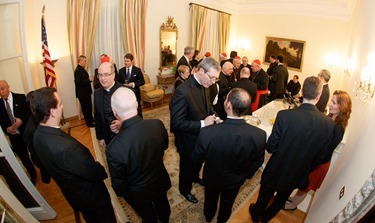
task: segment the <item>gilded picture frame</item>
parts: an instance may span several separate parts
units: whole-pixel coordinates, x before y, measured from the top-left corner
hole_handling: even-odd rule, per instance
[[[297,71],[302,72],[303,60],[306,42],[301,40],[297,40],[284,38],[266,36],[266,47],[265,52],[264,63],[270,63],[269,57],[272,55],[276,56],[281,55],[284,57],[284,64],[289,69]]]

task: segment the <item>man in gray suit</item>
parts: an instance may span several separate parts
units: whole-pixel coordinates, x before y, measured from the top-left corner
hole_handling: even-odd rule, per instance
[[[307,187],[309,173],[318,165],[323,161],[324,155],[331,141],[334,126],[333,121],[318,110],[315,105],[322,93],[322,84],[318,77],[311,76],[305,79],[302,90],[303,98],[303,102],[300,107],[290,110],[285,110],[278,112],[275,123],[267,143],[267,151],[272,155],[266,166],[262,175],[261,186],[258,198],[256,204],[251,204],[249,209],[253,222],[268,222],[277,214],[291,193],[296,188],[302,189]],[[271,204],[268,204],[276,191],[276,196]]]

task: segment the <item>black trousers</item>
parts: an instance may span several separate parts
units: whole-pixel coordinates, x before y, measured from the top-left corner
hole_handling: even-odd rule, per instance
[[[276,192],[273,188],[261,185],[258,198],[254,209],[254,217],[253,221],[256,222],[260,220],[265,223],[270,221],[273,217],[277,215],[277,214],[285,203],[290,195],[293,191],[293,190],[282,192],[277,192],[276,196],[275,197],[275,198],[271,204],[269,204],[270,200],[274,197],[274,193]]]
[[[97,201],[102,203],[101,204],[99,208],[97,205],[96,209],[92,210],[78,210],[82,212],[83,217],[87,223],[117,223],[116,218],[115,216],[113,207],[111,203],[110,199],[103,201]]]
[[[224,223],[230,218],[233,204],[240,188],[242,184],[233,187],[227,188],[229,187],[222,187],[214,185],[209,185],[205,184],[205,194],[204,213],[206,220],[211,221],[215,215],[217,208],[217,203],[220,195],[220,202],[219,211],[217,219],[217,223]]]
[[[35,168],[31,160],[28,152],[27,147],[24,142],[22,134],[19,134],[15,135],[9,135],[9,138],[11,143],[12,149],[21,161],[23,165],[26,169],[31,178],[35,178],[37,175],[36,169]]]
[[[202,164],[193,162],[191,158],[191,153],[189,152],[180,152],[180,164],[179,169],[180,167],[179,180],[179,190],[181,194],[184,194],[191,193],[192,186],[192,182],[197,179],[199,178],[199,173],[202,166]]]
[[[160,192],[156,197],[156,198],[149,202],[145,202],[139,203],[135,202],[131,197],[124,197],[125,200],[129,203],[142,219],[142,223],[156,223],[160,222],[165,223],[169,222],[169,219],[171,211],[169,203],[167,196],[167,192]]]
[[[91,95],[90,97],[78,98],[81,106],[82,112],[83,113],[86,124],[87,125],[89,126],[90,125],[94,122],[92,112],[92,106]]]

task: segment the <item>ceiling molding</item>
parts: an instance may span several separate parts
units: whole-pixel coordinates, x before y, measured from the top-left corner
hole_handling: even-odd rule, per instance
[[[230,0],[232,1],[224,0],[201,0],[196,2],[203,5],[236,15],[251,14],[275,14],[290,15],[313,16],[346,20],[350,19],[353,9],[355,0]]]

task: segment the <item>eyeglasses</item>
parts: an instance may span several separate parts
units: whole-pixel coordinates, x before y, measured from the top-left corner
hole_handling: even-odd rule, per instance
[[[213,77],[212,77],[207,73],[209,72],[205,72],[205,73],[209,78],[211,80],[217,82],[219,81],[219,78]]]
[[[114,73],[112,72],[113,73],[108,73],[98,74],[97,77],[100,78],[106,77],[106,78],[112,75]]]

